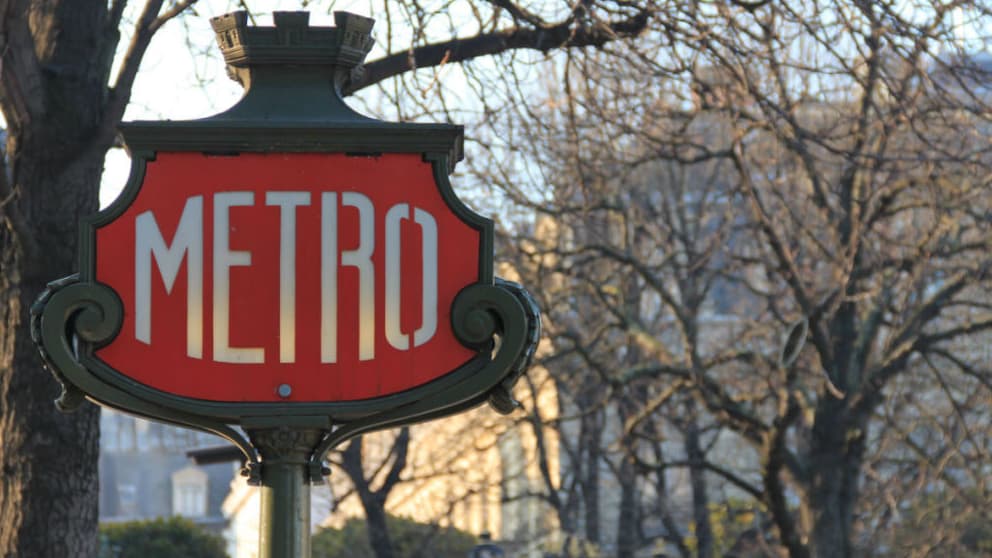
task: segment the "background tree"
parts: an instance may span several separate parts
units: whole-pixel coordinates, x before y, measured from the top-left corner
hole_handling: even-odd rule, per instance
[[[54,383],[42,369],[29,333],[28,308],[47,282],[75,271],[77,217],[95,212],[104,156],[115,140],[116,129],[130,100],[132,88],[152,36],[170,20],[186,12],[196,0],[147,0],[136,4],[121,0],[8,0],[0,3],[0,108],[8,125],[0,175],[0,463],[3,469],[0,484],[0,555],[29,557],[96,556],[98,411],[88,403],[70,417],[53,412],[50,404],[57,391]],[[391,3],[390,11],[373,6],[386,56],[370,63],[363,79],[349,86],[352,91],[412,70],[463,61],[516,49],[548,50],[605,43],[641,33],[657,7],[651,2],[585,2],[574,6],[564,3],[545,13],[511,2],[466,2],[443,2],[429,9],[417,2]],[[439,20],[450,23],[440,35],[434,27]],[[469,14],[455,25],[452,13]],[[134,14],[133,21],[126,21],[125,12]],[[115,65],[115,53],[123,52]]]
[[[189,3],[184,1],[163,9],[163,0],[148,1],[131,31],[128,50],[115,74],[110,71],[120,37],[119,29],[126,1],[31,2],[13,0],[0,5],[0,40],[3,54],[0,75],[0,104],[7,127],[0,184],[0,353],[0,460],[4,471],[0,485],[0,554],[7,556],[92,556],[96,555],[98,411],[88,404],[75,415],[58,414],[51,406],[57,387],[42,369],[29,332],[28,308],[47,282],[75,271],[76,218],[95,211],[104,154],[114,141],[116,127],[128,103],[138,66],[152,34]]]
[[[363,437],[354,438],[340,453],[341,457],[338,467],[346,473],[358,496],[365,514],[366,531],[369,545],[377,558],[389,558],[406,555],[394,548],[385,506],[387,498],[400,481],[400,477],[406,467],[410,441],[410,429],[403,426],[392,440],[387,454],[376,467],[368,467],[369,460],[363,453]]]
[[[573,449],[571,466],[608,475],[622,487],[639,486],[640,499],[621,501],[613,546],[620,557],[661,537],[682,555],[715,555],[710,503],[721,492],[755,501],[753,544],[794,556],[848,556],[898,545],[896,530],[919,521],[906,508],[936,493],[980,514],[989,504],[987,437],[989,384],[989,231],[988,68],[981,35],[988,9],[980,4],[917,3],[912,11],[879,3],[772,2],[752,9],[725,5],[673,4],[640,39],[542,61],[498,83],[480,80],[493,132],[480,135],[487,163],[474,168],[480,183],[494,184],[494,194],[517,203],[520,228],[514,243],[527,285],[538,285],[557,352],[546,360],[570,402],[560,424],[581,447],[593,417],[599,417],[598,449]],[[943,534],[928,551],[950,552],[968,529],[967,522],[947,517],[929,528]],[[597,508],[590,499],[576,534],[595,539]],[[795,348],[782,358],[784,336],[795,331]],[[675,493],[676,478],[691,488],[687,499]],[[681,514],[665,508],[680,499],[688,504]],[[593,496],[595,483],[575,484]]]

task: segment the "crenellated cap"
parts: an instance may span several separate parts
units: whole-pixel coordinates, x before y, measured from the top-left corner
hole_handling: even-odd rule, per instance
[[[304,11],[273,12],[274,27],[249,26],[247,12],[237,11],[213,18],[211,22],[226,64],[237,67],[245,67],[250,65],[275,64],[332,65],[350,69],[362,63],[375,42],[370,34],[375,23],[373,19],[346,12],[334,12],[335,27],[309,26],[309,13]]]

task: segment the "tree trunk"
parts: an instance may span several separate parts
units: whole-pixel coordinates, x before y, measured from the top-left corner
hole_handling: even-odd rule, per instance
[[[641,542],[639,525],[641,500],[637,485],[638,475],[636,458],[639,447],[639,441],[634,435],[626,434],[620,440],[622,455],[617,475],[621,493],[620,498],[617,531],[617,558],[634,558]],[[620,420],[620,424],[626,424],[628,418],[632,413],[633,403],[629,400],[620,400],[618,413]],[[630,358],[637,358],[633,354]]]
[[[705,456],[700,443],[699,430],[694,406],[691,401],[686,404],[686,413],[688,417],[685,429],[685,448],[689,465],[690,481],[692,494],[693,518],[697,543],[697,550],[696,555],[700,558],[709,558],[713,553],[713,532],[710,521],[708,497],[704,466]]]
[[[629,453],[633,448],[625,447],[625,454],[622,459],[618,474],[621,493],[617,529],[617,558],[633,558],[639,546],[637,530],[638,522],[638,510],[639,504],[636,483],[636,473],[633,455]]]
[[[585,452],[585,472],[582,484],[585,540],[597,545],[600,543],[600,468],[602,459],[601,450],[602,428],[602,416],[600,412],[589,412],[581,418],[581,435]]]
[[[866,421],[851,418],[841,401],[825,398],[818,407],[812,434],[809,462],[810,466],[810,501],[813,517],[812,550],[815,558],[845,558],[853,555],[853,536],[854,512],[858,497],[858,484],[864,451]]]
[[[52,404],[59,391],[56,383],[42,366],[30,334],[29,307],[46,282],[73,273],[75,265],[77,215],[94,211],[102,160],[80,162],[62,174],[45,160],[34,162],[26,154],[19,157],[18,184],[35,192],[46,192],[46,196],[26,196],[19,205],[31,228],[15,233],[9,227],[0,232],[0,382],[0,462],[3,471],[0,493],[0,556],[32,558],[94,557],[97,551],[99,422],[99,408],[87,402],[76,414],[61,414]],[[21,240],[16,235],[26,233],[31,235],[30,244],[46,247],[44,256],[26,258]]]
[[[0,556],[7,558],[89,558],[97,554],[99,409],[88,402],[74,414],[60,414],[53,405],[59,387],[44,369],[30,335],[29,308],[46,283],[76,272],[77,218],[97,210],[98,189],[109,135],[101,125],[107,101],[107,81],[116,40],[116,21],[109,31],[106,0],[50,2],[8,2],[0,16],[0,28],[4,41],[0,81],[0,105],[7,123],[7,141],[0,176],[0,467]]]
[[[394,558],[394,553],[390,535],[388,529],[386,515],[384,509],[384,503],[372,502],[365,502],[363,495],[363,507],[365,510],[369,541],[376,558]]]
[[[395,554],[388,527],[385,504],[389,494],[400,479],[400,475],[405,467],[410,439],[409,427],[403,427],[394,441],[390,453],[393,461],[380,488],[373,490],[371,486],[372,478],[366,478],[362,447],[364,438],[360,437],[353,439],[342,453],[342,467],[354,485],[365,512],[369,543],[376,558],[393,558]]]
[[[363,437],[358,437],[351,441],[342,454],[342,467],[352,482],[360,499],[366,518],[366,524],[369,543],[374,555],[378,558],[393,558],[394,554],[386,520],[385,506],[385,496],[373,490],[370,485],[370,479],[365,478],[365,469],[363,457]]]

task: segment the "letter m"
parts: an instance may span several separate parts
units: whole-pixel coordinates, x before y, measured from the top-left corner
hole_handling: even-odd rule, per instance
[[[184,256],[187,262],[187,356],[202,359],[203,330],[203,196],[194,196],[187,200],[170,246],[166,244],[152,211],[142,212],[135,221],[135,339],[151,345],[152,299],[152,258],[156,261],[167,293],[171,293]]]

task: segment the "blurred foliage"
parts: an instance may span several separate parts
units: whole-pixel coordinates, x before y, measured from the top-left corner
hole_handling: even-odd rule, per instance
[[[766,530],[770,528],[762,506],[758,502],[737,498],[730,498],[725,501],[710,503],[708,507],[711,526],[713,531],[713,548],[716,556],[730,556],[747,555],[767,546],[762,544],[762,539],[768,539],[767,534],[762,532],[762,528]],[[692,527],[686,541],[687,547],[696,553],[698,544]]]
[[[393,516],[389,516],[387,520],[388,531],[396,556],[408,557],[453,558],[464,558],[478,542],[474,535],[453,528],[421,523],[408,519]],[[342,529],[326,528],[316,533],[312,539],[312,558],[375,558],[369,542],[366,521],[361,518],[353,518],[346,521]]]
[[[565,558],[570,557],[601,558],[605,556],[597,545],[574,535],[565,535],[561,533],[557,533],[542,542],[539,548],[545,558]]]
[[[992,556],[992,523],[989,519],[989,510],[969,502],[982,502],[977,491],[966,491],[959,495],[942,492],[925,495],[912,502],[895,523],[890,539],[891,543],[886,546],[886,556],[914,556],[931,555],[965,557],[981,557]]]
[[[207,532],[189,520],[181,517],[153,519],[100,525],[100,558],[228,558],[224,548],[224,542],[221,537]]]

